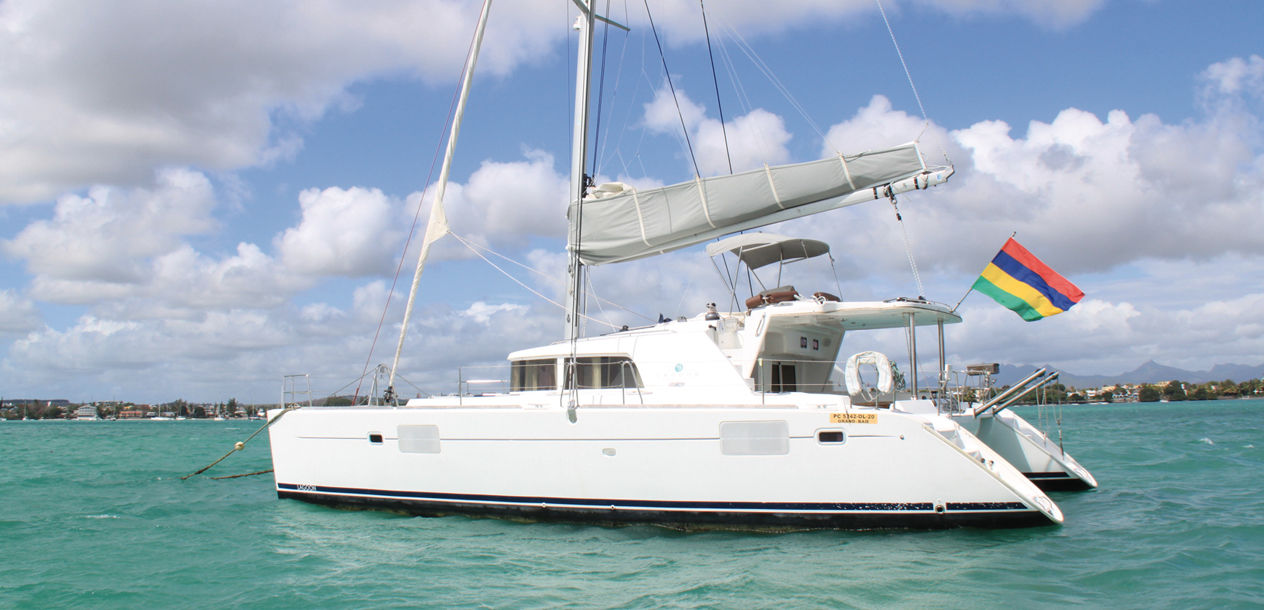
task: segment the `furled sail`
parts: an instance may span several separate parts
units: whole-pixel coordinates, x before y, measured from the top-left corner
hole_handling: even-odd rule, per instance
[[[668,252],[728,234],[884,197],[889,193],[924,188],[945,181],[952,172],[952,168],[926,168],[915,142],[900,146],[853,155],[842,155],[811,162],[763,168],[738,174],[712,177],[655,189],[639,190],[620,184],[602,185],[584,198],[580,232],[579,258],[584,264],[593,265],[623,261]],[[578,218],[573,209],[568,213],[572,223]]]

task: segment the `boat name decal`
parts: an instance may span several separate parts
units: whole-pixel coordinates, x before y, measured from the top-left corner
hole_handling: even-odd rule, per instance
[[[878,417],[876,413],[830,413],[830,419],[831,423],[864,424],[876,424]]]

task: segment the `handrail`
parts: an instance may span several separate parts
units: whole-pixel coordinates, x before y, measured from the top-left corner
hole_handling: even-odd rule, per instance
[[[620,361],[621,389],[621,404],[626,405],[626,392],[628,384],[629,375],[635,384],[639,375],[633,363],[630,360]],[[634,386],[638,390],[637,393],[641,406],[644,406],[644,395],[639,384]]]
[[[976,417],[999,402],[1006,399],[1014,393],[1023,389],[1035,379],[1045,374],[1048,368],[1042,367],[1009,389],[974,409],[971,414]]]
[[[1007,408],[1031,392],[1037,390],[1058,378],[1061,372],[1055,372],[1036,382],[1032,387],[1028,388],[1019,394],[1010,399],[992,411],[991,415],[994,415]]]

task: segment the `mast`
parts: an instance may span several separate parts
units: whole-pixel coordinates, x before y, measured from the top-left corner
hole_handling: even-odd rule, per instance
[[[393,386],[420,279],[432,244],[449,232],[443,205],[443,200],[463,116],[491,5],[491,0],[485,0],[464,72],[459,100],[455,112],[443,163],[436,187],[436,191],[422,245],[410,290],[396,350],[391,368],[384,402],[392,402],[394,395]]]
[[[574,25],[579,34],[574,108],[575,112],[572,136],[572,158],[569,194],[572,214],[569,223],[568,281],[566,307],[566,339],[571,342],[573,352],[575,340],[579,338],[579,320],[581,312],[581,290],[583,271],[579,257],[580,237],[582,225],[582,203],[585,187],[585,163],[587,144],[592,46],[592,33],[595,21],[595,15],[592,7],[582,0],[572,0],[581,12]]]

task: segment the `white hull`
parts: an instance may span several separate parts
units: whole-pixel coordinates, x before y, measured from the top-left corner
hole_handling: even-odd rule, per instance
[[[1063,515],[1048,498],[1002,458],[945,418],[853,409],[847,412],[875,423],[834,423],[830,415],[843,411],[817,407],[580,407],[574,424],[557,404],[558,393],[538,393],[541,403],[552,397],[553,406],[505,404],[503,399],[525,397],[531,393],[496,397],[484,405],[446,406],[391,408],[304,408],[285,413],[269,430],[278,496],[334,505],[368,505],[425,515],[464,514],[607,523],[650,523],[672,527],[794,528],[944,527],[957,525],[1018,526],[1060,523]],[[757,422],[755,437],[783,423],[784,435],[751,440],[740,422]],[[843,431],[843,442],[822,442],[820,432]]]
[[[1097,487],[1096,479],[1056,442],[1020,416],[1009,411],[1002,411],[994,415],[982,415],[976,418],[968,412],[954,415],[953,420],[987,444],[1041,489],[1053,491],[1072,491],[1093,489]]]

